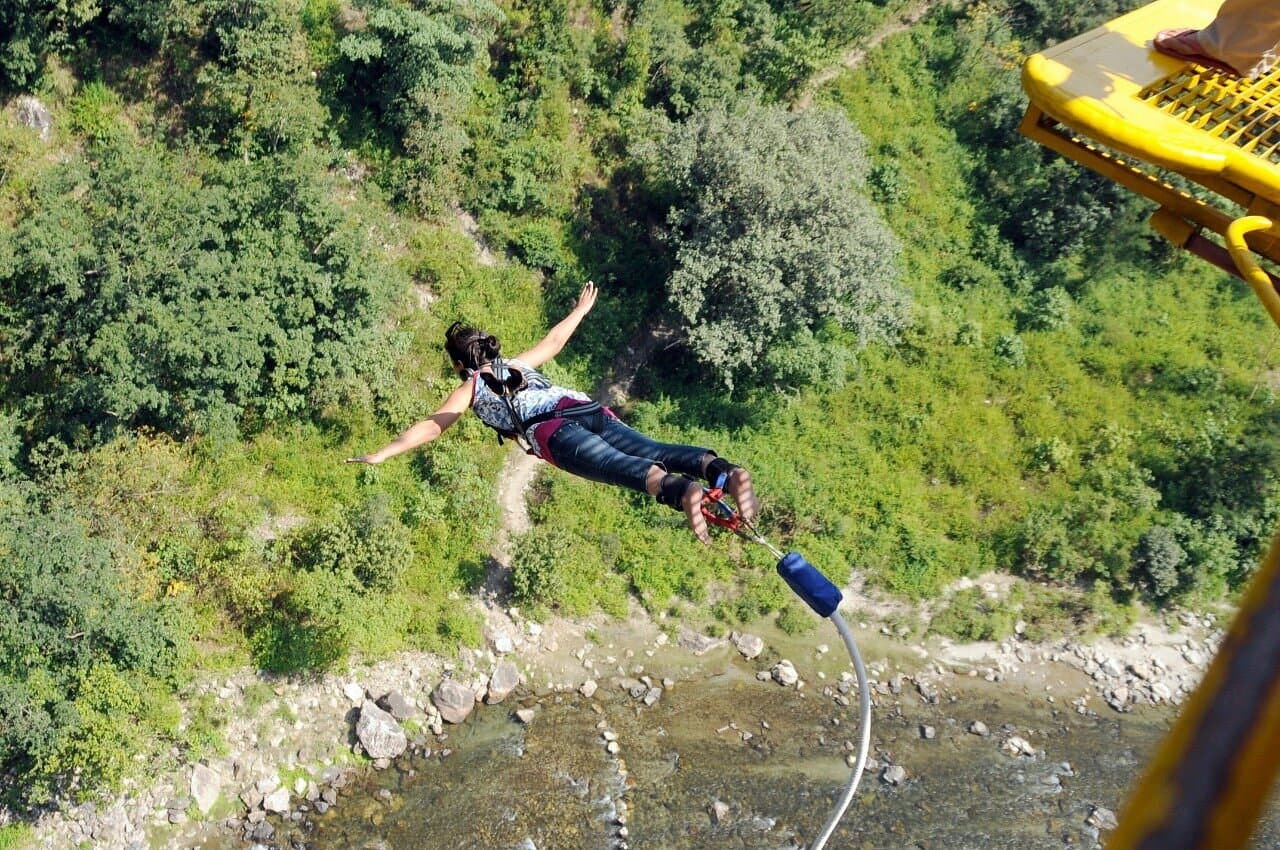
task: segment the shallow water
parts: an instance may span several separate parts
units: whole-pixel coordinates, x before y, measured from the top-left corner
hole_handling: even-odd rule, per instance
[[[538,712],[528,727],[512,719],[515,704],[480,709],[430,755],[401,758],[396,768],[367,774],[346,788],[338,807],[295,828],[280,827],[275,846],[323,850],[485,848],[532,850],[735,848],[758,850],[803,847],[817,835],[847,777],[846,742],[856,739],[856,707],[840,707],[813,687],[801,692],[755,681],[753,668],[740,660],[727,664],[722,675],[674,686],[653,707],[644,707],[622,690],[602,688],[593,701],[567,695],[524,700]],[[976,850],[1094,847],[1098,834],[1084,823],[1095,804],[1117,810],[1141,766],[1166,729],[1172,712],[1149,707],[1131,714],[1078,715],[1069,705],[1047,703],[1044,696],[971,679],[951,679],[938,704],[928,704],[907,687],[899,697],[878,697],[873,726],[872,757],[906,767],[909,779],[902,787],[887,786],[876,769],[868,774],[829,847],[856,849]],[[1019,734],[1044,753],[1034,758],[1012,756],[999,747],[1008,733]],[[1253,846],[1280,847],[1280,823],[1274,808]],[[606,753],[601,726],[617,734],[618,757]],[[989,738],[965,732],[974,718],[992,727]],[[716,800],[729,807],[719,824],[711,812]],[[924,740],[921,725],[935,726],[936,739]],[[392,792],[389,803],[375,797],[382,788]]]

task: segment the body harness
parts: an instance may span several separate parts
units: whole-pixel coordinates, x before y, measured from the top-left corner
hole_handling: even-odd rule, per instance
[[[544,422],[559,418],[569,419],[584,418],[601,412],[603,408],[597,401],[585,401],[580,404],[565,408],[553,408],[527,418],[522,417],[516,408],[513,400],[516,394],[527,387],[527,382],[522,371],[509,366],[499,356],[490,363],[493,373],[475,371],[486,387],[504,402],[515,430],[505,429],[491,423],[485,423],[496,431],[498,443],[502,445],[506,439],[514,440],[527,454],[533,454],[533,449],[525,436],[531,428]],[[505,379],[499,378],[497,373],[504,370],[508,373]]]

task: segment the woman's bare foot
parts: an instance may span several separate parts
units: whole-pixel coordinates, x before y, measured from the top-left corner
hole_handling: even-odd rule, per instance
[[[753,489],[750,473],[744,468],[739,467],[730,472],[725,488],[726,492],[732,497],[742,518],[749,523],[754,521],[758,513],[758,504]]]
[[[683,508],[689,526],[699,541],[708,546],[711,541],[706,520],[702,512],[703,496],[703,489],[701,484],[691,480],[686,489],[683,499]]]

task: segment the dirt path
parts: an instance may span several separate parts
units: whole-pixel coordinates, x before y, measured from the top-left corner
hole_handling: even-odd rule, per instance
[[[847,51],[838,63],[821,70],[811,77],[792,107],[793,111],[800,111],[809,107],[812,103],[814,95],[822,86],[836,78],[843,70],[857,68],[865,61],[869,53],[889,38],[910,28],[920,21],[931,9],[947,0],[924,0],[905,9],[895,18],[887,22],[863,43]]]

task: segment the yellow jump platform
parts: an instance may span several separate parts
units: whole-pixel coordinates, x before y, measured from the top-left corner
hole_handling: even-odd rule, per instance
[[[1248,247],[1275,265],[1280,260],[1280,209],[1280,68],[1253,82],[1156,52],[1150,42],[1159,30],[1183,26],[1200,29],[1213,19],[1221,0],[1159,0],[1089,32],[1029,57],[1023,66],[1022,81],[1030,103],[1020,130],[1028,137],[1156,202],[1160,207],[1151,224],[1173,242],[1246,279],[1249,272],[1239,269],[1223,246],[1232,221],[1247,215],[1270,220],[1248,236]],[[1280,304],[1266,306],[1280,325]]]

